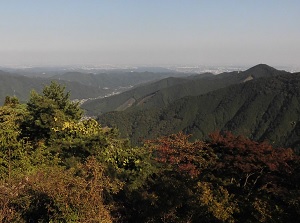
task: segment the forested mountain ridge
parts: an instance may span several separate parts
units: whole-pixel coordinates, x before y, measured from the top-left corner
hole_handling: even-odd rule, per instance
[[[65,85],[67,90],[71,92],[72,99],[86,99],[102,97],[122,92],[138,84],[163,78],[167,76],[176,76],[187,75],[182,73],[156,73],[144,72],[140,73],[134,72],[106,73],[95,74],[76,72],[69,72],[62,74],[49,77],[41,77],[44,75],[36,76],[26,76],[19,73],[17,74],[8,72],[0,71],[0,103],[3,103],[6,96],[15,96],[19,98],[19,100],[24,101],[28,100],[29,92],[34,89],[40,93],[44,85],[50,84],[51,81],[56,81],[61,84]]]
[[[125,87],[134,86],[145,83],[169,77],[177,77],[186,76],[186,74],[177,72],[162,72],[164,73],[156,72],[158,73],[150,72],[138,72],[134,71],[130,72],[126,72],[121,72],[97,73],[69,72],[62,74],[53,76],[52,79],[56,79],[75,82],[78,82],[87,86],[92,86],[100,88],[106,88],[113,89],[121,87]]]
[[[194,96],[203,94],[235,84],[241,83],[262,77],[270,77],[282,74],[288,74],[288,72],[276,70],[276,69],[264,64],[260,64],[242,72],[237,71],[233,72],[223,73],[218,75],[214,75],[206,73],[192,76],[180,80],[176,80],[176,82],[168,85],[163,85],[164,82],[170,81],[170,79],[164,80],[138,87],[129,91],[108,98],[92,100],[85,103],[81,106],[89,113],[87,114],[96,115],[111,111],[130,110],[141,110],[167,106],[176,100],[188,96]]]
[[[99,116],[99,122],[105,125],[114,126],[120,129],[122,136],[129,137],[135,144],[141,139],[155,138],[160,135],[166,135],[180,131],[193,135],[194,138],[203,139],[210,133],[217,130],[224,131],[231,131],[236,134],[244,135],[252,139],[260,141],[267,140],[274,145],[279,146],[286,146],[299,147],[300,121],[300,77],[299,73],[290,74],[290,72],[283,75],[260,78],[224,88],[202,95],[185,97],[176,101],[165,108],[157,108],[141,111],[137,110],[133,111],[113,112]]]
[[[30,77],[4,72],[0,72],[0,103],[3,103],[6,96],[15,96],[19,98],[19,100],[24,101],[28,100],[30,91],[35,90],[39,92],[42,90],[45,85],[50,84],[51,79],[38,77]],[[99,95],[103,95],[107,94],[107,90],[81,84],[77,82],[73,82],[61,80],[55,80],[58,82],[66,86],[66,89],[72,93],[72,99],[84,99],[94,97],[98,97]]]

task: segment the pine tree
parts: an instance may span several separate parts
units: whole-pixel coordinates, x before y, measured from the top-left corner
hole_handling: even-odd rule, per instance
[[[43,90],[42,95],[32,90],[30,97],[27,107],[29,113],[23,127],[23,135],[28,137],[32,140],[37,141],[43,139],[47,141],[51,136],[51,130],[56,127],[61,127],[65,121],[79,121],[82,115],[82,111],[79,107],[79,104],[71,101],[69,92],[65,94],[65,87],[60,85],[55,82],[51,82],[50,86],[46,86]]]

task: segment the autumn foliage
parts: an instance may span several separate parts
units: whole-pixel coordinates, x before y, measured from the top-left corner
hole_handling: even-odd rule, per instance
[[[193,142],[188,141],[189,136],[182,133],[172,135],[148,142],[155,154],[155,160],[163,165],[164,173],[165,178],[167,173],[171,179],[167,180],[174,182],[179,179],[189,184],[186,189],[193,194],[189,199],[193,199],[194,204],[199,202],[197,208],[189,203],[183,204],[188,206],[194,217],[200,217],[206,222],[217,221],[234,222],[238,221],[263,222],[281,221],[288,222],[292,222],[299,217],[298,206],[299,208],[299,157],[290,148],[274,148],[266,142],[260,143],[252,141],[242,136],[235,136],[229,132],[222,134],[218,132],[210,134],[211,140],[206,142],[197,141]],[[183,210],[181,213],[172,211],[173,215],[183,215]],[[193,223],[197,219],[190,218]]]
[[[180,133],[160,138],[156,140],[151,140],[146,142],[151,146],[154,151],[155,155],[155,160],[161,163],[164,163],[170,165],[175,168],[180,172],[185,173],[193,177],[197,176],[201,173],[201,169],[205,169],[213,160],[213,155],[207,148],[206,143],[202,142],[203,141],[189,142],[188,140],[190,136],[188,135],[184,135],[181,131]]]

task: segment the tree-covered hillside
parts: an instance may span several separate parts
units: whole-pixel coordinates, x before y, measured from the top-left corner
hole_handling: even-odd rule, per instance
[[[120,111],[125,110],[130,107],[137,103],[137,101],[142,99],[149,98],[156,94],[159,90],[183,83],[189,81],[183,78],[178,78],[170,77],[158,81],[153,83],[145,84],[124,92],[120,94],[109,97],[86,101],[81,107],[86,111],[88,115],[93,115],[102,114],[111,111],[118,110]]]
[[[217,130],[224,131],[229,130],[236,134],[244,135],[252,139],[260,141],[267,140],[272,144],[278,146],[291,146],[297,148],[299,147],[300,105],[300,74],[287,74],[278,76],[266,78],[262,78],[231,86],[199,96],[191,96],[180,99],[171,104],[165,108],[155,108],[143,111],[135,110],[136,111],[113,112],[105,114],[99,117],[99,122],[106,125],[118,127],[123,137],[129,137],[135,144],[141,139],[154,138],[161,135],[166,135],[180,131],[193,134],[194,138],[205,139],[209,133]]]
[[[141,110],[165,107],[174,102],[174,101],[187,96],[194,96],[203,94],[232,85],[263,77],[272,77],[274,76],[288,74],[288,72],[277,70],[267,65],[261,64],[242,72],[234,72],[224,73],[217,75],[207,74],[207,73],[196,75],[182,79],[172,79],[168,78],[154,83],[147,84],[125,92],[121,94],[106,98],[92,100],[88,101],[82,105],[82,108],[86,110],[87,114],[94,115],[102,114],[110,111],[131,110]]]

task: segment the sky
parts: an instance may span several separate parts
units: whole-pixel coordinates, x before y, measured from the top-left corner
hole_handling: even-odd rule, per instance
[[[255,65],[259,63],[264,63],[275,66],[300,65],[300,0],[169,0],[40,0],[0,0],[0,66],[51,66],[74,65],[142,65],[153,66],[176,65]]]

